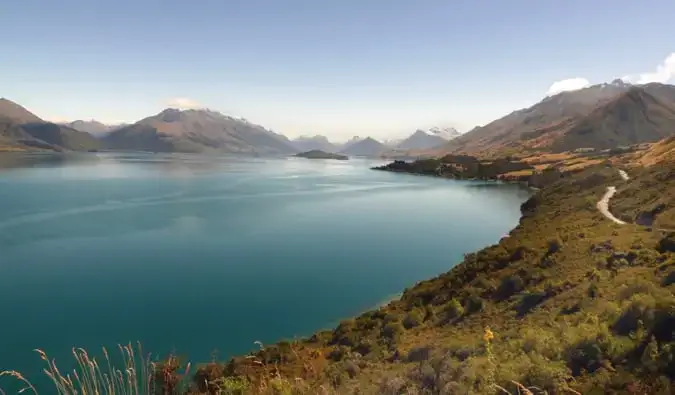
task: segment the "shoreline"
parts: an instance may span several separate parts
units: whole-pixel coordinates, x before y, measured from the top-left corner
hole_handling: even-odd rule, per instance
[[[496,178],[488,178],[484,179],[478,178],[463,178],[453,177],[436,174],[430,174],[410,171],[391,169],[380,167],[371,167],[370,170],[417,176],[434,178],[457,181],[461,181],[482,182],[486,184],[493,184],[516,185],[523,187],[523,188],[531,190],[536,193],[541,190],[541,188],[530,185],[528,181],[507,180]]]

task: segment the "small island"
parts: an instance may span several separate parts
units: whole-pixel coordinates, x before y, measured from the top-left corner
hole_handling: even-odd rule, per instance
[[[312,150],[300,153],[293,156],[306,158],[311,159],[325,159],[344,160],[348,160],[348,156],[332,153],[327,152],[320,150]]]

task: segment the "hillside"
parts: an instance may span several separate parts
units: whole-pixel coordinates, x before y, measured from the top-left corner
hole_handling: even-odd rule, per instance
[[[87,133],[79,131],[69,127],[44,121],[20,105],[6,99],[0,99],[0,151],[43,150],[53,150],[57,151],[68,150],[75,150],[82,151],[99,149],[100,144],[94,137]]]
[[[349,144],[342,148],[340,152],[347,155],[352,156],[362,156],[373,157],[378,156],[388,149],[388,147],[376,140],[370,137]]]
[[[295,157],[300,157],[310,159],[325,159],[344,160],[348,160],[347,156],[323,151],[319,150],[312,150],[296,154]]]
[[[0,98],[0,117],[6,119],[11,120],[19,124],[45,122],[25,108],[9,100],[4,98]]]
[[[410,150],[427,149],[442,145],[448,141],[444,138],[434,134],[429,134],[422,130],[417,130],[411,135],[396,146],[396,150]]]
[[[305,151],[318,150],[328,152],[333,152],[338,151],[339,147],[332,143],[324,136],[318,135],[313,136],[301,136],[297,138],[292,140],[292,143],[295,148],[301,151]]]
[[[560,152],[580,148],[604,149],[624,145],[656,141],[675,132],[675,86],[660,84],[634,86],[617,81],[610,84],[600,84],[576,91],[564,92],[544,99],[530,108],[516,111],[485,126],[476,128],[453,140],[441,148],[430,150],[427,155],[439,155],[450,153],[504,152],[508,150],[514,152],[533,150]]]
[[[160,113],[114,131],[104,137],[103,141],[108,148],[120,150],[139,150],[159,152],[220,152],[266,154],[290,154],[298,151],[287,138],[247,121],[226,116],[218,112],[207,110],[189,110],[167,109]]]
[[[675,243],[670,235],[631,224],[620,226],[604,218],[595,206],[608,185],[624,185],[616,198],[635,207],[648,203],[650,197],[627,192],[635,185],[646,185],[675,172],[675,162],[662,167],[634,168],[631,180],[623,181],[615,168],[598,165],[562,178],[543,189],[521,206],[523,216],[518,226],[498,243],[471,254],[449,272],[406,289],[399,300],[340,323],[335,329],[319,332],[306,340],[270,345],[248,357],[236,358],[224,364],[212,363],[199,370],[196,377],[212,380],[225,376],[248,387],[251,393],[272,393],[256,390],[260,377],[306,389],[298,393],[318,393],[320,387],[336,388],[334,393],[351,394],[357,388],[361,394],[397,395],[404,393],[458,394],[497,394],[497,384],[512,393],[525,393],[517,385],[529,387],[533,394],[573,393],[668,394],[675,374]],[[662,195],[671,205],[674,191]],[[675,227],[674,221],[664,221],[661,225]]]

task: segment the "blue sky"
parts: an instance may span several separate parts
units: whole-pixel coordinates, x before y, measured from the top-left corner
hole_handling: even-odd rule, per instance
[[[0,95],[18,102],[47,120],[95,118],[106,122],[133,121],[158,112],[173,103],[202,106],[243,117],[288,135],[323,134],[337,140],[353,136],[396,137],[430,125],[455,126],[465,131],[542,99],[556,81],[575,79],[561,84],[564,89],[630,75],[631,80],[674,80],[675,56],[667,66],[666,60],[675,50],[675,1],[669,0],[582,0],[549,1],[535,0],[218,0],[23,0],[2,2],[0,6]]]

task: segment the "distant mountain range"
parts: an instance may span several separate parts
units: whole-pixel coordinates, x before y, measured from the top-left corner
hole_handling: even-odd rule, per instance
[[[190,110],[167,109],[159,113],[113,131],[103,138],[106,147],[119,150],[143,150],[159,152],[219,152],[261,154],[280,154],[285,155],[298,152],[289,139],[248,121],[227,116],[215,111],[190,109]]]
[[[457,136],[449,137],[443,137],[451,134],[445,130],[437,129],[428,131],[417,130],[410,136],[396,145],[395,148],[399,150],[407,150],[426,149],[435,147],[443,144]],[[451,130],[458,134],[455,129]]]
[[[559,152],[581,148],[602,149],[655,141],[675,134],[675,86],[656,83],[633,85],[617,80],[574,91],[569,91],[546,97],[531,107],[515,111],[484,126],[477,127],[461,135],[453,128],[433,128],[416,131],[406,139],[382,142],[370,137],[363,138],[356,136],[342,145],[333,143],[323,136],[300,137],[293,140],[244,119],[227,116],[215,111],[204,109],[181,110],[170,108],[129,125],[106,125],[94,120],[58,124],[46,121],[10,100],[0,98],[0,150],[29,150],[34,149],[61,150],[143,150],[159,152],[215,152],[272,155],[285,155],[314,150],[357,156],[438,156],[450,153],[487,154],[485,155],[536,151]]]
[[[302,136],[292,140],[292,145],[301,152],[317,150],[327,152],[335,152],[339,150],[339,146],[334,144],[329,141],[327,137],[319,135],[313,136]]]
[[[603,149],[654,141],[675,134],[675,85],[652,83],[644,85],[630,85],[618,79],[610,83],[599,84],[575,91],[569,91],[546,97],[531,107],[513,112],[484,126],[475,128],[442,146],[428,150],[425,154],[431,156],[453,153],[481,153],[532,150],[559,152],[581,148]]]
[[[62,123],[61,125],[72,128],[79,131],[86,132],[96,137],[102,137],[113,131],[122,127],[127,126],[126,124],[109,125],[99,122],[95,120],[77,120],[72,122]]]
[[[341,153],[352,156],[358,156],[375,157],[380,155],[388,149],[389,147],[378,141],[370,137],[362,139],[353,139],[343,146],[340,151]]]

